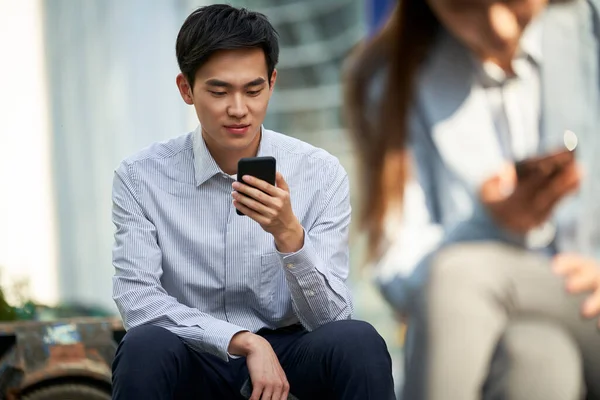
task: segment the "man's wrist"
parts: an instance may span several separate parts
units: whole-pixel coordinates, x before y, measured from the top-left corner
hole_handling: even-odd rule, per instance
[[[245,357],[252,352],[255,348],[257,344],[257,340],[258,336],[248,331],[243,331],[235,334],[232,338],[229,344],[228,349],[228,353],[232,355]]]
[[[291,228],[274,237],[277,250],[281,253],[294,253],[298,251],[303,248],[304,242],[304,230],[302,226],[299,222],[296,222]]]

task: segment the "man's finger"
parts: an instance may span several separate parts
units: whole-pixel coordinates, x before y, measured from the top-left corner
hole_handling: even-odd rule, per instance
[[[280,385],[275,387],[272,393],[272,394],[271,398],[274,400],[280,400],[282,396],[283,388],[283,384]]]
[[[232,186],[235,191],[242,193],[249,197],[254,199],[259,202],[267,206],[272,208],[274,204],[274,197],[268,194],[267,194],[255,187],[235,182]]]
[[[272,398],[273,390],[272,385],[267,385],[264,389],[262,395],[260,399],[263,400],[271,400]]]
[[[289,384],[286,379],[284,382],[284,384],[280,398],[280,400],[287,400],[289,394],[290,388]]]
[[[276,175],[276,186],[281,189],[289,193],[289,188],[283,176],[280,172],[277,172]]]
[[[249,400],[261,400],[261,396],[263,392],[263,386],[259,385],[255,385],[254,387],[253,385],[253,391],[251,396]]]
[[[237,192],[233,192],[232,197],[239,203],[264,216],[269,216],[274,212],[270,208],[252,198],[245,195]]]
[[[249,185],[262,191],[266,193],[270,196],[275,197],[279,193],[277,187],[276,187],[265,181],[249,175],[244,175],[242,179]]]
[[[233,204],[235,208],[241,211],[242,213],[261,225],[265,225],[268,221],[264,216],[249,208],[243,204],[242,204],[236,200],[233,200]]]

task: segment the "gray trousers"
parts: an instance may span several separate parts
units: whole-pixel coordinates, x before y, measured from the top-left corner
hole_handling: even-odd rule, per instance
[[[578,400],[584,397],[586,385],[590,400],[600,398],[600,336],[596,319],[584,320],[579,311],[585,295],[569,295],[564,288],[564,280],[552,273],[548,259],[516,248],[495,243],[474,243],[456,245],[442,250],[432,261],[425,310],[422,316],[427,327],[425,342],[428,357],[424,380],[428,400],[473,400],[480,399],[493,367],[498,345],[502,339],[507,368],[502,372],[501,398],[513,400]]]

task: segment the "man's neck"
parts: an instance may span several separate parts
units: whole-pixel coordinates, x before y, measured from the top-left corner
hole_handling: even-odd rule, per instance
[[[204,133],[202,136],[208,150],[211,155],[220,169],[228,175],[237,174],[238,162],[241,158],[249,157],[253,157],[257,155],[258,150],[261,140],[262,132],[260,132],[249,146],[244,149],[236,151],[220,148],[219,148],[217,144],[206,139]]]

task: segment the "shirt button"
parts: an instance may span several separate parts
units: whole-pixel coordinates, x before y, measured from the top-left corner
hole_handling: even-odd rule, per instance
[[[290,269],[294,268],[294,264],[290,263],[287,263],[286,266],[289,270]]]
[[[315,296],[315,292],[311,290],[308,290],[307,292],[307,296],[311,297]]]

